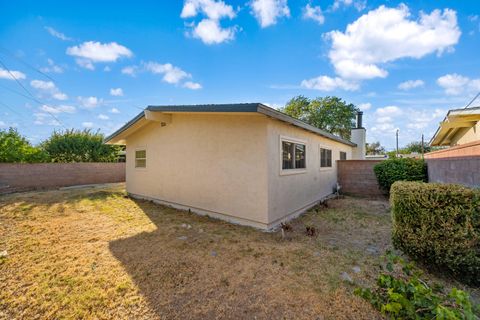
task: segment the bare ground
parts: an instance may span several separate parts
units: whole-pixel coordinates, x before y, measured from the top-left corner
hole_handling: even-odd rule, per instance
[[[381,317],[368,303],[353,295],[354,284],[342,279],[342,273],[347,273],[357,285],[371,285],[375,280],[381,255],[390,245],[390,215],[387,201],[350,198],[328,201],[328,208],[316,207],[291,223],[292,229],[283,240],[281,232],[267,233],[180,211],[146,201],[134,200],[126,197],[123,185],[71,190],[23,193],[0,197],[0,251],[7,250],[8,256],[0,260],[0,319],[59,319],[63,318],[106,319],[372,319]],[[305,234],[306,225],[314,227],[317,234],[312,237]]]

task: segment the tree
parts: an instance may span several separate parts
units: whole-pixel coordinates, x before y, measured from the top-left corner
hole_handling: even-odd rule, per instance
[[[422,142],[420,141],[415,141],[408,144],[407,145],[404,149],[406,152],[407,153],[422,153]],[[431,149],[429,145],[425,143],[423,145],[424,150],[423,148],[424,153],[432,151],[429,149]]]
[[[291,99],[281,111],[293,117],[306,122],[311,125],[339,136],[345,139],[350,139],[351,128],[354,124],[355,117],[358,110],[353,104],[348,104],[340,98],[333,96],[319,97],[312,100],[304,96],[300,95]]]
[[[15,128],[10,128],[7,130],[0,130],[0,162],[15,163],[22,163],[43,162],[48,161],[48,155],[39,148],[32,146],[28,140],[25,137],[21,136]]]
[[[377,141],[377,142],[370,143],[366,143],[366,154],[369,155],[374,155],[385,154],[385,152],[386,152],[384,147],[379,144],[381,143]]]
[[[78,130],[72,129],[53,133],[48,139],[43,142],[41,146],[48,154],[53,162],[115,162],[118,158],[119,146],[107,145],[103,142],[104,138],[103,134],[89,130]]]

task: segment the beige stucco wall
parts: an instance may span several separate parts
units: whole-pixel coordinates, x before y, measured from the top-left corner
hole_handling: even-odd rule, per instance
[[[337,181],[337,165],[336,160],[340,160],[340,151],[347,152],[347,159],[352,159],[352,147],[331,140],[276,120],[272,120],[268,122],[268,150],[269,154],[268,177],[269,192],[268,196],[269,218],[270,224],[274,225],[289,217],[296,215],[332,193]],[[281,171],[281,144],[280,142],[282,137],[293,140],[297,140],[306,144],[306,169],[294,174],[287,174],[294,171],[289,170]],[[332,149],[332,168],[320,168],[320,146],[330,149]]]
[[[158,122],[153,122],[127,138],[127,167],[126,171],[127,191],[132,194],[190,208],[195,212],[221,217],[234,222],[252,225],[263,228],[268,224],[268,200],[266,134],[268,118],[257,114],[248,115],[185,114],[173,114],[172,123],[162,128]],[[135,168],[134,153],[136,149],[145,147],[147,151],[147,169]]]
[[[451,140],[450,144],[451,146],[460,145],[480,140],[480,120],[474,127],[470,128],[468,128],[460,129]]]
[[[152,122],[127,137],[127,164],[126,171],[127,191],[133,195],[201,213],[239,223],[266,229],[276,226],[281,222],[298,214],[330,194],[337,180],[337,163],[341,151],[347,152],[347,159],[352,159],[352,147],[325,138],[277,120],[258,114],[243,115],[195,114],[173,114],[172,123],[162,127],[159,122]],[[281,137],[297,140],[306,144],[306,169],[300,173],[290,174],[291,172],[281,170]],[[332,168],[320,168],[320,146],[332,149]],[[147,149],[147,168],[135,168],[135,149]]]

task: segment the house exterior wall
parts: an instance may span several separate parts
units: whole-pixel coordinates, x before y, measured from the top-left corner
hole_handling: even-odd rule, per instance
[[[127,191],[134,196],[153,200],[184,209],[188,208],[195,212],[221,218],[233,222],[265,228],[268,224],[267,141],[267,118],[259,115],[178,114],[174,113],[172,119],[172,123],[162,127],[159,122],[152,122],[127,138],[127,156],[126,181]],[[147,164],[145,169],[135,167],[135,151],[144,147],[147,153]]]
[[[451,140],[450,144],[451,146],[462,145],[468,143],[470,143],[476,141],[480,141],[480,121],[476,123],[476,125],[471,128],[465,128],[461,130],[460,129]]]
[[[282,221],[300,214],[320,200],[333,193],[333,189],[337,181],[337,165],[336,160],[340,160],[340,151],[347,152],[347,159],[352,159],[352,147],[320,136],[276,120],[270,120],[267,127],[268,159],[268,213],[270,226],[274,226]],[[295,172],[288,170],[282,170],[281,161],[281,140],[284,138],[295,141],[296,140],[306,145],[306,169]],[[332,149],[332,168],[320,168],[320,146]]]

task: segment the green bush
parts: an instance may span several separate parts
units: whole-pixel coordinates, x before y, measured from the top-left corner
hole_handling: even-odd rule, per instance
[[[392,184],[396,181],[428,181],[426,163],[422,160],[407,158],[396,158],[383,161],[374,166],[374,171],[380,186],[384,191],[389,192]]]
[[[392,208],[393,222],[393,242],[396,248],[400,249],[414,259],[445,268],[465,282],[480,285],[480,190],[467,188],[457,185],[414,182],[397,182],[392,185],[390,200]]]
[[[89,130],[78,130],[73,129],[60,132],[54,132],[48,139],[43,142],[41,146],[48,154],[51,158],[51,162],[113,162],[117,161],[120,147],[115,145],[110,145],[104,144],[104,138],[103,134]]]
[[[411,263],[406,263],[404,260],[387,251],[387,262],[385,266],[385,271],[379,275],[376,287],[372,289],[368,288],[355,288],[355,294],[370,302],[375,308],[390,319],[478,319],[475,314],[478,310],[478,306],[475,306],[466,292],[455,288],[451,289],[449,293],[445,293],[441,285],[434,283],[429,283],[421,278],[422,272]]]
[[[24,163],[45,162],[49,160],[48,155],[44,151],[37,147],[32,146],[28,140],[20,134],[17,130],[13,128],[9,128],[8,130],[0,130],[0,162],[11,163]]]

